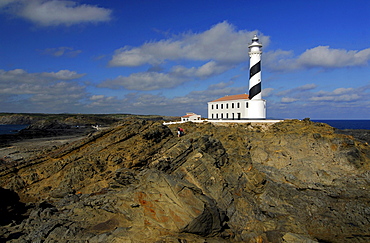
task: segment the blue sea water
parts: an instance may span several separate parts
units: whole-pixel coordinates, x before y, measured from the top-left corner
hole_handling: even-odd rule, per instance
[[[370,130],[370,120],[320,120],[313,120],[315,119],[311,120],[315,122],[320,122],[328,124],[333,127],[339,129],[365,129]]]
[[[3,134],[15,134],[19,131],[27,127],[29,125],[6,125],[0,124],[0,135]]]

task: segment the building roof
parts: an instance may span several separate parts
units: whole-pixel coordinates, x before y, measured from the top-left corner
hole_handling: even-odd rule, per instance
[[[184,118],[194,116],[201,116],[194,113],[187,113],[186,115],[182,116]]]
[[[249,95],[245,94],[239,94],[237,95],[233,95],[225,96],[221,98],[211,101],[212,102],[227,101],[234,100],[249,99]]]

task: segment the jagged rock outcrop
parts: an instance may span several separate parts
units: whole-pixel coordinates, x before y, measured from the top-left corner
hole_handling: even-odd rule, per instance
[[[176,126],[164,126],[159,122],[132,119],[115,127],[91,135],[81,140],[64,146],[25,162],[5,166],[0,171],[2,192],[16,192],[18,197],[14,197],[20,208],[28,210],[21,215],[15,213],[13,223],[3,222],[0,228],[2,237],[10,242],[87,242],[306,242],[368,242],[370,238],[370,197],[368,193],[370,186],[370,147],[348,135],[336,134],[334,129],[325,124],[292,120],[271,125],[233,124],[218,127],[208,123],[201,124],[185,123],[186,136],[176,137]]]

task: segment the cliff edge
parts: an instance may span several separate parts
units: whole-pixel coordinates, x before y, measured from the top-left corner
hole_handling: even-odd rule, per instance
[[[2,163],[0,167],[0,193],[2,198],[8,198],[0,203],[0,212],[5,215],[0,222],[0,238],[9,242],[217,242],[368,242],[370,238],[370,196],[368,192],[370,188],[370,149],[368,145],[348,135],[334,133],[334,128],[322,123],[292,120],[269,125],[233,124],[219,127],[209,123],[196,124],[188,123],[182,125],[186,134],[178,139],[175,125],[163,126],[160,122],[132,119],[116,126],[90,135],[85,138],[45,152],[27,160]]]

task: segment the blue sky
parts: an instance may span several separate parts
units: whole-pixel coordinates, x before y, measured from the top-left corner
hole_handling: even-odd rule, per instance
[[[258,35],[263,45],[262,64],[262,97],[267,100],[267,117],[278,118],[370,118],[370,1],[364,0],[277,1],[225,0],[180,1],[176,0],[70,0],[0,0],[0,112],[85,113],[123,113],[169,115],[180,116],[190,111],[207,116],[207,102],[227,95],[248,93],[249,65],[248,46],[254,34]]]

